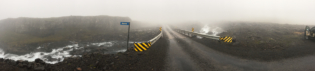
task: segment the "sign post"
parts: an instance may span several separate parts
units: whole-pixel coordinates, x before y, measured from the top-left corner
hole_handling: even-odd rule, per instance
[[[121,22],[120,25],[128,25],[128,30],[127,43],[127,51],[129,47],[129,38],[130,26],[130,22]]]

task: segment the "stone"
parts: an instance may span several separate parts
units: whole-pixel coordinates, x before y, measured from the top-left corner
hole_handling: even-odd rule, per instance
[[[36,60],[35,58],[35,63],[40,63],[44,62],[44,61],[38,58]]]
[[[23,65],[24,64],[20,63],[19,62],[18,67],[23,67]]]
[[[143,53],[138,53],[138,55],[143,55]]]
[[[30,62],[27,66],[27,68],[30,68],[28,69],[32,68],[32,66]]]
[[[96,63],[96,66],[99,62],[100,61],[96,61],[95,65]]]
[[[16,64],[20,64],[24,62],[22,60],[18,60],[17,62],[16,60]]]
[[[238,45],[239,43],[240,42],[236,42],[231,45]]]
[[[43,66],[37,66],[39,67],[34,67],[34,70],[37,71],[41,71],[45,70],[45,67]]]
[[[81,71],[83,70],[79,67],[77,67],[76,70]]]

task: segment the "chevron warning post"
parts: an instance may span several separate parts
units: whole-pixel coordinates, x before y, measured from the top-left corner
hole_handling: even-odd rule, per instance
[[[134,49],[135,51],[140,52],[145,51],[149,48],[151,47],[151,42],[147,43],[134,43],[134,47],[135,45]]]
[[[220,37],[219,40],[230,43],[232,42],[233,38],[228,36],[224,36],[226,37]]]
[[[162,27],[161,26],[159,30],[162,31]]]

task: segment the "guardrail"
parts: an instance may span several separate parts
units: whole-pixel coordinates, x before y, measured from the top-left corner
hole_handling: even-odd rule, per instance
[[[163,37],[163,33],[161,30],[160,34],[157,35],[157,36],[146,42],[136,43],[134,43],[134,50],[138,52],[139,50],[141,52],[146,50],[152,46],[150,45],[152,45],[159,40],[159,38]]]
[[[237,41],[231,37],[227,36],[223,37],[210,35],[204,34],[199,33],[185,30],[178,29],[174,29],[175,31],[185,35],[190,36],[188,37],[198,36],[206,38],[215,40],[219,40],[221,43],[221,41],[231,43]]]
[[[215,40],[220,40],[220,36],[216,36],[204,34],[199,33],[195,32],[188,31],[179,29],[174,29],[175,31],[189,36],[191,37],[194,36],[198,36],[207,38]]]
[[[160,34],[148,41],[152,43],[150,44],[153,45],[159,38],[163,36],[163,34],[161,30]]]

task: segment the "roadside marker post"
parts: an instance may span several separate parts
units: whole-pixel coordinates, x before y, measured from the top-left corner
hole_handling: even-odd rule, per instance
[[[224,36],[226,37],[221,37],[218,39],[224,42],[232,43],[233,42],[233,38],[232,37]]]
[[[134,47],[135,45],[134,49],[136,52],[140,52],[148,50],[151,46],[151,42],[145,42],[141,43],[134,43]]]
[[[159,30],[162,31],[162,27],[161,26]]]
[[[194,32],[194,28],[192,28],[192,32]]]
[[[130,22],[120,22],[120,25],[128,25],[128,30],[127,43],[127,51],[129,47],[129,38],[130,26]]]
[[[161,33],[162,31],[162,27],[161,26],[159,30],[160,30]],[[164,35],[160,36],[163,37],[163,36]]]

